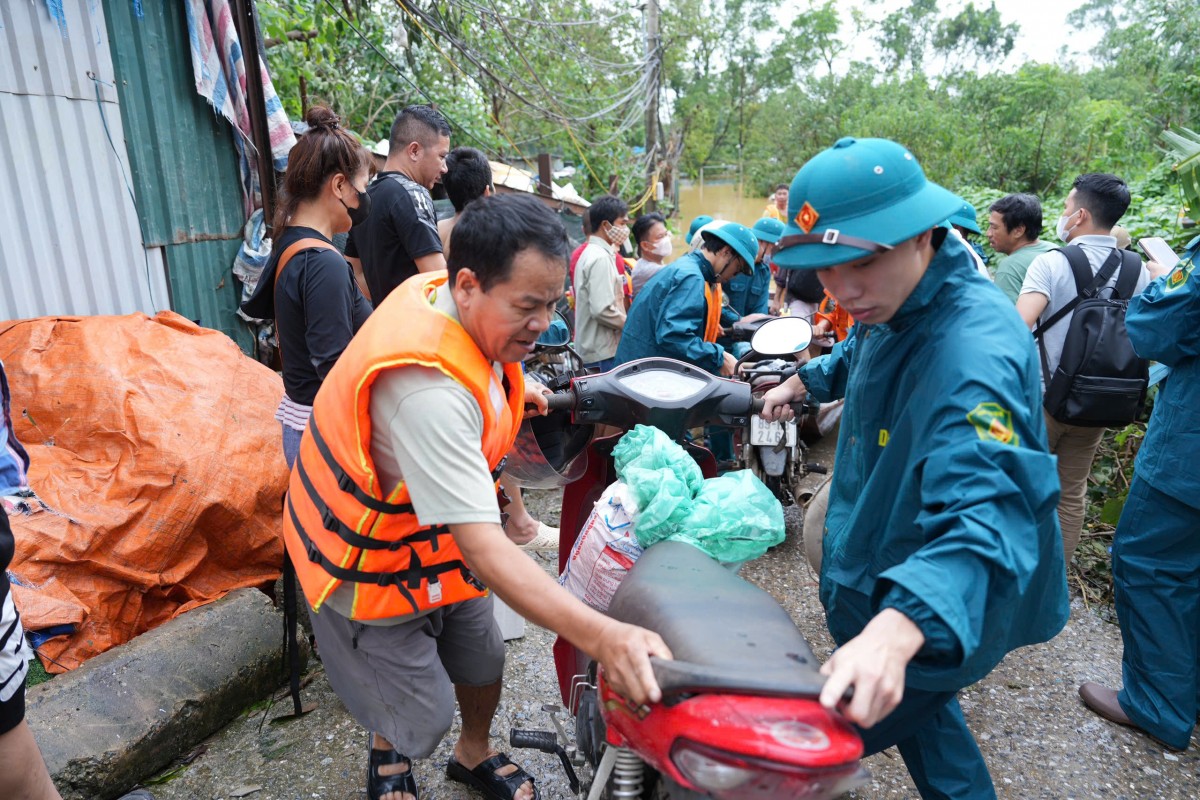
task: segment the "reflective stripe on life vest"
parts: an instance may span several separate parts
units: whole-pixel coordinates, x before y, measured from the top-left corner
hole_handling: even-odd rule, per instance
[[[370,393],[374,381],[386,370],[419,367],[437,369],[467,389],[479,405],[484,423],[481,449],[496,480],[516,436],[524,405],[524,383],[519,363],[503,365],[507,393],[502,391],[493,367],[459,323],[433,306],[432,298],[446,282],[446,272],[416,275],[392,292],[366,322],[329,373],[317,395],[291,479],[284,521],[285,543],[309,603],[318,611],[331,592],[345,584],[355,588],[350,617],[365,620],[397,617],[481,596],[487,590],[471,573],[446,525],[420,525],[405,484],[382,488],[371,455]]]

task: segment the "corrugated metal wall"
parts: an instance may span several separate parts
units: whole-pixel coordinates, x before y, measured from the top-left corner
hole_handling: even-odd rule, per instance
[[[123,123],[128,135],[128,146],[144,238],[149,244],[165,246],[173,309],[202,325],[224,331],[249,352],[254,340],[235,312],[241,287],[231,273],[232,261],[240,246],[244,211],[232,128],[196,93],[183,2],[143,2],[144,17],[137,18],[130,0],[106,0],[105,4]]]
[[[163,248],[143,249],[137,214],[126,187],[125,137],[118,105],[104,13],[97,0],[64,0],[66,35],[48,15],[45,2],[0,2],[0,238],[0,318],[23,318],[47,315],[150,313],[170,306],[163,264]]]

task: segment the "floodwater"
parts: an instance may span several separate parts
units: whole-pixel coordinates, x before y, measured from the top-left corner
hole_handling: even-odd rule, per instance
[[[675,252],[686,252],[683,240],[690,222],[696,216],[704,214],[750,226],[761,217],[768,201],[766,196],[742,196],[737,182],[705,182],[682,181],[679,186],[679,213],[671,225],[680,230],[674,237]]]

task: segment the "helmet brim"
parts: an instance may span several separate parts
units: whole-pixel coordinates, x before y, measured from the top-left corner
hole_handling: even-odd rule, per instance
[[[838,221],[836,225],[819,226],[806,233],[823,233],[827,230],[836,229],[842,234],[894,246],[938,225],[960,209],[964,201],[957,195],[932,182],[926,182],[922,188],[904,200],[868,214]],[[818,269],[857,260],[873,254],[868,251],[844,244],[827,244],[815,243],[788,247],[778,250],[772,260],[778,267],[790,269]],[[787,223],[783,236],[806,234],[793,220]]]

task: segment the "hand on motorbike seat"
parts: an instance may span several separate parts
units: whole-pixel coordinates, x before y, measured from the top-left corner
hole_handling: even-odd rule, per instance
[[[597,657],[604,669],[606,679],[618,693],[638,704],[661,701],[662,693],[654,676],[650,660],[651,656],[667,659],[673,658],[671,652],[658,634],[642,628],[613,620],[602,632],[597,648]]]
[[[820,696],[820,703],[827,708],[840,710],[847,720],[864,728],[870,728],[888,715],[900,702],[903,696],[906,666],[924,644],[925,638],[920,629],[907,616],[893,608],[885,608],[870,621],[860,634],[838,649],[821,668],[820,672],[828,678]],[[853,698],[843,703],[846,692],[853,688]]]

